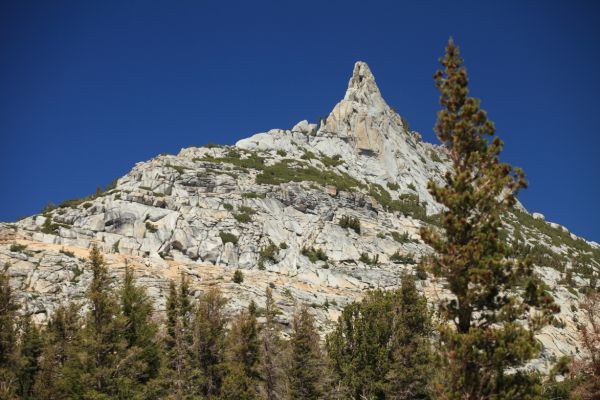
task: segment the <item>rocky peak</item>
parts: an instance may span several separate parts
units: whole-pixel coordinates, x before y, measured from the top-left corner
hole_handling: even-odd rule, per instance
[[[356,103],[367,106],[370,109],[380,110],[384,108],[385,102],[382,97],[373,75],[370,69],[366,63],[362,61],[355,62],[355,64],[352,76],[349,82],[347,91],[344,97],[344,101],[349,102]]]

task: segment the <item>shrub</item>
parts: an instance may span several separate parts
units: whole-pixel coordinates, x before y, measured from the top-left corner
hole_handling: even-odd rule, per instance
[[[180,174],[183,174],[187,168],[186,167],[169,164],[166,164],[166,167],[171,168],[177,171],[179,175]]]
[[[42,225],[41,232],[47,234],[54,234],[58,232],[59,226],[58,224],[52,223],[52,216],[50,215],[45,215],[46,219]]]
[[[305,149],[303,156],[302,154],[301,159],[308,160],[315,159],[317,158],[315,154],[310,151],[306,150]]]
[[[234,217],[238,222],[243,223],[248,223],[252,221],[252,219],[251,215],[244,213],[238,213],[234,214]]]
[[[410,238],[408,232],[405,232],[401,234],[396,231],[392,231],[391,234],[394,240],[398,242],[399,243],[407,243],[414,242],[414,240]]]
[[[377,235],[378,238],[383,239],[387,236],[384,233],[380,232],[378,232]]]
[[[313,263],[314,263],[320,260],[321,261],[327,261],[328,258],[323,250],[319,248],[315,249],[314,247],[306,248],[308,247],[303,247],[301,254],[305,256]]]
[[[11,252],[18,252],[20,253],[24,251],[27,247],[27,245],[17,244],[19,243],[13,243],[15,244],[11,244],[10,249]]]
[[[361,232],[360,220],[356,217],[350,217],[345,215],[339,220],[339,225],[343,228],[347,229],[348,228],[353,230],[358,234],[362,233]]]
[[[153,224],[151,222],[147,221],[145,224],[147,231],[151,232],[149,233],[153,233],[157,232],[158,228]]]
[[[228,211],[229,211],[233,210],[233,206],[229,203],[224,203],[223,206],[224,209]]]
[[[278,248],[273,242],[269,240],[269,245],[262,248],[259,253],[258,265],[261,270],[265,269],[264,263],[267,261],[276,262],[276,257]]]
[[[390,257],[390,261],[391,261],[398,264],[416,264],[416,261],[414,260],[414,256],[411,254],[402,255],[397,251]]]
[[[440,158],[436,152],[432,151],[431,150],[430,155],[431,160],[437,163],[441,163],[443,162],[441,158]]]
[[[401,187],[397,184],[395,183],[391,183],[389,182],[388,181],[387,186],[390,190],[399,190],[400,188]]]
[[[375,255],[372,259],[367,253],[361,253],[361,255],[359,259],[359,261],[364,263],[368,265],[377,265],[379,262],[379,255]]]
[[[264,199],[266,196],[266,194],[262,193],[250,192],[246,192],[248,193],[243,193],[242,196],[243,198],[254,199],[259,198]]]
[[[424,265],[423,262],[419,262],[416,267],[416,272],[415,270],[416,276],[419,280],[425,280],[428,278],[426,270]]]
[[[408,187],[408,189],[415,191],[416,191],[416,188],[414,184],[413,183],[409,183],[407,187]]]
[[[119,250],[120,239],[118,240],[114,243],[112,247],[113,247],[113,251],[116,253],[117,253],[121,252]]]
[[[256,153],[252,152],[245,158],[242,158],[240,154],[235,150],[231,149],[225,157],[221,157],[219,158],[210,156],[206,156],[198,160],[205,161],[215,163],[225,163],[234,165],[239,167],[246,168],[261,170],[265,168],[264,158],[257,155]]]
[[[238,269],[237,268],[233,275],[233,279],[232,277],[233,282],[237,284],[241,284],[243,282],[244,278],[242,271]]]
[[[345,162],[341,159],[341,155],[338,154],[331,157],[323,155],[320,160],[326,167],[335,167],[339,165],[341,165]]]
[[[287,243],[283,242],[281,242],[279,246],[280,249],[287,249],[288,247]]]
[[[284,150],[280,150],[282,149],[278,150],[277,150],[276,154],[281,157],[285,157],[287,154],[288,153]]]
[[[234,243],[232,244],[237,245],[238,241],[238,237],[231,233],[223,232],[221,231],[219,234],[223,244],[230,243]]]
[[[89,202],[87,202],[83,204],[83,208],[86,209],[87,209],[93,206],[93,204]]]

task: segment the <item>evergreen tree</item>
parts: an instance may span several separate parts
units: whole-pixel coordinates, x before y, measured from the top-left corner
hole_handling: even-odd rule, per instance
[[[74,344],[79,338],[79,333],[82,328],[81,319],[79,315],[79,306],[71,302],[68,306],[61,306],[56,309],[49,321],[44,332],[44,343],[40,360],[40,364],[34,387],[34,397],[38,399],[65,399],[67,390],[63,389],[69,384],[65,381],[63,370],[68,357],[73,356],[74,351],[78,346]]]
[[[391,365],[386,376],[388,383],[386,390],[386,398],[399,400],[420,399],[426,399],[430,398],[429,382],[431,378],[434,361],[432,355],[430,339],[432,333],[431,320],[425,297],[418,293],[415,283],[415,278],[410,275],[403,275],[399,298],[399,302],[396,306],[393,331],[390,346]]]
[[[271,289],[267,286],[266,293],[265,311],[264,312],[265,322],[262,328],[260,340],[261,342],[261,354],[260,371],[262,379],[261,392],[262,397],[267,400],[275,400],[281,398],[281,380],[280,365],[278,355],[281,351],[282,347],[280,337],[280,333],[275,319],[278,313]]]
[[[7,263],[0,272],[0,398],[5,399],[11,399],[16,398],[17,384],[17,378],[15,372],[17,371],[18,363],[17,340],[16,313],[19,308],[15,301],[9,281],[8,270],[9,266]]]
[[[298,312],[294,315],[291,337],[289,342],[290,350],[290,354],[289,367],[287,373],[289,381],[289,392],[291,400],[312,400],[322,398],[323,392],[321,383],[323,374],[323,357],[319,346],[320,338],[315,328],[313,315],[311,315],[306,306],[302,306]]]
[[[193,327],[193,358],[192,362],[194,367],[198,369],[201,373],[202,380],[201,385],[201,394],[210,397],[218,396],[220,392],[224,371],[224,355],[226,328],[227,320],[224,311],[226,300],[221,294],[219,290],[215,288],[208,291],[199,300],[195,315]]]
[[[120,292],[121,310],[124,324],[122,334],[127,343],[127,351],[125,355],[126,362],[121,362],[129,367],[128,377],[141,385],[158,376],[160,365],[160,348],[156,337],[158,329],[156,323],[152,321],[153,306],[144,289],[136,284],[132,270],[126,265],[123,284]]]
[[[246,310],[239,313],[233,323],[230,331],[227,336],[227,349],[226,374],[223,381],[223,385],[220,398],[230,400],[250,400],[258,398],[260,348],[259,331],[256,316],[256,306],[252,301],[247,312]]]
[[[365,398],[384,398],[386,391],[386,375],[389,371],[390,349],[390,342],[393,332],[395,319],[394,315],[396,306],[399,302],[399,295],[397,291],[387,291],[375,290],[367,293],[363,301],[350,303],[344,308],[332,333],[327,336],[326,345],[334,374],[340,378],[341,388],[344,397],[359,400]]]
[[[435,74],[436,87],[441,91],[440,102],[443,108],[438,114],[435,130],[439,138],[448,150],[453,168],[446,176],[443,187],[430,181],[429,189],[434,198],[445,207],[442,220],[443,235],[431,229],[423,229],[422,238],[438,253],[434,260],[434,271],[446,279],[455,299],[441,304],[443,317],[455,326],[444,325],[440,331],[442,346],[448,364],[442,390],[449,399],[472,399],[537,398],[538,386],[521,371],[507,373],[508,369],[518,368],[538,353],[538,346],[531,331],[516,321],[524,316],[528,306],[513,294],[518,284],[531,278],[531,262],[511,258],[510,247],[500,239],[501,217],[515,205],[517,190],[526,186],[523,172],[499,161],[499,157],[503,144],[495,134],[494,126],[480,106],[479,100],[468,96],[468,78],[458,50],[451,38],[441,61],[443,69]]]
[[[19,352],[20,352],[20,358],[18,378],[19,385],[18,392],[22,399],[28,399],[32,398],[33,390],[35,379],[40,367],[39,363],[43,345],[40,331],[36,325],[32,322],[30,314],[22,317]]]

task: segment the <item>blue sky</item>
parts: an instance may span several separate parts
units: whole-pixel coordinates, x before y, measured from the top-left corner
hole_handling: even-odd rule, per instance
[[[520,195],[525,206],[587,238],[600,242],[600,134],[597,121],[600,105],[600,2],[592,1],[389,1],[306,1],[298,2],[276,1],[18,1],[7,0],[0,3],[0,165],[0,220],[8,220],[38,212],[45,203],[86,196],[127,172],[134,164],[163,152],[176,153],[183,147],[213,142],[229,144],[254,133],[274,128],[288,128],[304,118],[313,121],[329,112],[344,93],[355,60],[368,62],[387,101],[428,141],[437,142],[432,130],[439,105],[432,77],[448,37],[452,35],[460,47],[470,74],[472,95],[480,98],[506,144],[503,159],[524,169],[531,186]]]

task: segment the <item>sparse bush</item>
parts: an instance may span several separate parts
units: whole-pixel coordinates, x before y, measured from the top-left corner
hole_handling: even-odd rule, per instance
[[[12,244],[11,243],[10,250],[12,252],[18,252],[20,253],[24,251],[27,247],[27,245],[20,244],[16,243]]]
[[[390,190],[399,190],[400,188],[401,187],[397,184],[395,183],[391,183],[389,182],[388,181],[387,186]]]
[[[378,265],[379,263],[379,256],[378,254],[371,258],[367,253],[361,253],[361,257],[360,255],[359,261],[364,263],[368,265]]]
[[[120,251],[119,249],[120,239],[116,241],[113,245],[113,249],[114,253],[119,253]]]
[[[350,217],[346,215],[345,215],[340,219],[339,224],[342,228],[348,228],[353,230],[358,234],[362,233],[361,232],[360,220],[356,217]]]
[[[157,232],[158,230],[157,226],[152,223],[148,221],[145,224],[145,226],[148,232],[153,233]]]
[[[233,206],[232,205],[228,203],[224,203],[223,206],[224,209],[228,211],[232,211],[233,210]]]
[[[310,151],[306,150],[305,149],[303,156],[302,154],[301,159],[306,160],[316,159],[317,158],[315,154]]]
[[[323,250],[319,248],[315,249],[314,247],[306,248],[308,247],[303,247],[301,254],[305,256],[313,263],[317,262],[318,261],[326,261],[329,259],[328,258]]]
[[[232,281],[237,284],[241,284],[244,280],[244,277],[242,271],[238,269],[237,268],[233,275]]]
[[[233,243],[235,245],[239,244],[238,243],[238,237],[231,233],[223,232],[221,231],[219,234],[223,244],[229,243]]]
[[[288,247],[287,243],[283,242],[281,242],[279,246],[280,249],[287,249]]]
[[[411,254],[402,255],[397,251],[390,257],[390,261],[391,261],[398,264],[416,264],[416,262],[413,255]]]
[[[341,155],[338,154],[331,157],[323,155],[320,160],[326,167],[335,167],[343,164],[344,162],[342,158],[341,159]]]
[[[281,157],[286,157],[287,153],[285,150],[279,149],[281,150],[277,150],[276,154]]]
[[[273,242],[269,240],[269,244],[261,249],[259,253],[258,266],[261,270],[265,269],[264,263],[267,261],[276,262],[276,257],[278,248]]]
[[[87,209],[93,206],[93,204],[89,202],[87,202],[83,204],[83,208],[86,209]]]
[[[407,243],[414,242],[414,240],[410,238],[410,237],[407,231],[401,234],[396,231],[392,231],[391,234],[394,240],[397,242],[402,244]]]
[[[430,151],[430,156],[431,160],[437,163],[441,163],[443,162],[441,158],[440,158],[436,152],[432,151]]]
[[[248,223],[252,221],[252,217],[248,214],[244,213],[237,213],[233,215],[235,216],[234,217],[238,222],[243,223]]]
[[[239,167],[246,168],[261,170],[265,168],[264,158],[257,155],[256,153],[252,152],[244,159],[237,151],[232,149],[228,153],[225,157],[221,157],[219,158],[210,156],[206,156],[198,160],[203,161],[215,163],[225,163],[234,165]]]
[[[66,250],[64,248],[60,250],[60,254],[61,253],[69,257],[74,258],[75,256],[74,252]]]
[[[166,167],[171,168],[177,171],[178,174],[183,174],[187,168],[186,167],[169,164],[166,164]]]
[[[409,189],[413,191],[416,191],[416,186],[412,183],[410,183],[407,185],[408,189]]]

